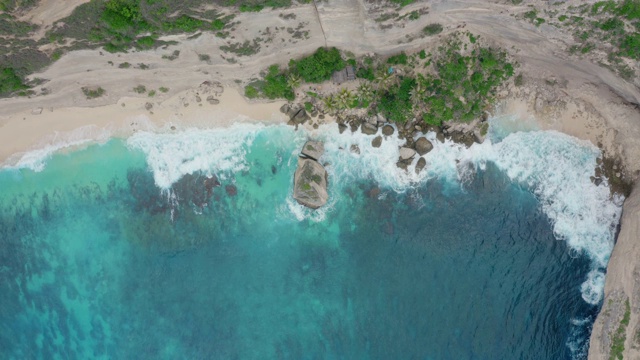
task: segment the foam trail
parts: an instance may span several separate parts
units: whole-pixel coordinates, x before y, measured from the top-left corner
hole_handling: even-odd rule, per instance
[[[502,132],[495,144],[489,139],[482,144],[475,144],[468,148],[450,141],[438,142],[432,132],[425,135],[433,143],[434,149],[424,157],[428,166],[419,175],[414,172],[417,157],[407,172],[396,167],[399,149],[406,142],[394,136],[387,137],[380,148],[374,148],[370,142],[377,135],[351,134],[347,132],[339,134],[335,126],[321,128],[317,136],[325,140],[325,154],[322,160],[328,162],[331,186],[335,187],[361,179],[375,180],[379,186],[402,192],[434,178],[444,179],[447,183],[462,185],[475,174],[476,169],[484,169],[487,162],[492,162],[512,180],[532,192],[539,201],[541,209],[551,221],[556,238],[565,241],[576,256],[582,254],[593,260],[593,268],[581,288],[583,299],[590,304],[598,304],[602,298],[604,283],[604,271],[613,247],[616,226],[621,214],[622,197],[611,199],[609,185],[605,182],[597,186],[589,180],[593,174],[600,151],[589,143],[555,131]],[[349,150],[355,144],[360,150],[360,155]]]
[[[188,129],[183,132],[158,134],[151,132],[139,132],[130,137],[127,143],[130,148],[143,151],[146,155],[148,164],[153,173],[155,182],[158,187],[165,190],[185,175],[200,171],[210,175],[215,173],[223,177],[228,172],[236,172],[248,169],[245,157],[258,133],[266,128],[263,124],[255,124],[237,123],[229,128],[207,129]]]
[[[47,162],[53,154],[64,150],[77,149],[83,146],[95,143],[103,143],[107,141],[113,133],[108,129],[104,129],[91,125],[89,126],[84,126],[69,132],[55,132],[52,136],[45,138],[37,148],[33,150],[11,156],[3,167],[9,169],[29,169],[36,172],[44,170]]]

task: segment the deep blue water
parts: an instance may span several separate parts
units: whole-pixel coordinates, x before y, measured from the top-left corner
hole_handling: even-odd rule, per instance
[[[539,190],[516,180],[491,162],[479,168],[460,185],[443,176],[411,184],[398,191],[377,174],[362,175],[356,163],[365,159],[328,146],[332,203],[321,215],[300,208],[290,200],[296,152],[304,136],[267,128],[226,154],[227,140],[214,137],[216,155],[205,147],[198,150],[204,158],[214,157],[210,171],[189,170],[191,161],[202,165],[202,158],[191,155],[177,162],[175,174],[161,166],[171,187],[160,189],[161,172],[152,164],[155,154],[118,139],[75,152],[53,156],[41,173],[26,169],[0,170],[0,359],[402,359],[562,359],[583,358],[590,327],[599,305],[585,303],[582,287],[594,266],[593,256],[570,247],[554,233],[555,220],[544,211]],[[350,158],[351,170],[341,168],[342,155]]]

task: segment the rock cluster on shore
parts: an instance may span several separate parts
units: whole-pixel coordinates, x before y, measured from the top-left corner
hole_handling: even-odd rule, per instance
[[[360,131],[367,135],[377,135],[380,129],[381,134],[373,138],[371,143],[373,147],[380,148],[384,139],[397,133],[396,137],[407,140],[405,145],[399,149],[399,157],[396,165],[406,171],[417,155],[421,158],[416,163],[415,170],[417,174],[426,167],[426,161],[422,156],[430,152],[433,148],[431,141],[424,137],[424,133],[435,132],[437,141],[442,142],[446,139],[469,147],[475,143],[483,143],[488,125],[486,115],[469,123],[446,123],[439,127],[426,125],[415,118],[404,124],[396,124],[395,128],[382,114],[368,116],[346,115],[338,115],[336,120],[341,134],[349,128],[352,132]],[[296,127],[303,124],[319,114],[315,107],[310,115],[302,104],[285,104],[279,110],[289,117],[288,124]],[[362,150],[351,147],[350,151],[358,153]],[[312,126],[317,129],[318,123]]]
[[[327,189],[328,183],[326,169],[317,161],[324,154],[324,143],[316,141],[307,141],[302,148],[300,156],[298,160],[298,166],[294,176],[294,190],[293,197],[300,204],[313,209],[317,209],[326,204],[328,197],[328,193]]]

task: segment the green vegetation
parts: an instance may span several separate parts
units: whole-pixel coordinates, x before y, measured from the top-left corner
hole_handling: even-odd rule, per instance
[[[82,91],[86,97],[88,99],[92,99],[100,97],[105,93],[104,89],[100,87],[81,87]]]
[[[0,72],[0,96],[6,96],[16,92],[21,91],[28,89],[28,88],[23,82],[22,78],[18,76],[13,68],[3,68]]]
[[[622,40],[620,44],[620,55],[628,57],[636,60],[640,60],[640,33],[633,33],[635,34],[626,35]]]
[[[470,121],[482,115],[483,110],[492,102],[497,87],[514,74],[514,67],[508,62],[506,52],[472,43],[463,43],[457,33],[429,57],[431,65],[414,74],[416,58],[427,58],[425,51],[415,54],[398,53],[383,61],[367,57],[360,59],[356,75],[363,80],[355,93],[343,88],[338,92],[324,97],[321,104],[325,111],[331,113],[357,107],[368,109],[370,113],[383,113],[391,122],[402,123],[413,117],[421,117],[427,124],[439,126],[449,120]],[[300,86],[300,81],[294,81],[297,76],[307,82],[320,82],[330,79],[332,72],[344,68],[344,62],[338,49],[319,49],[314,54],[299,60],[291,60],[289,68],[282,70],[276,65],[270,67],[263,81],[253,83],[245,87],[245,95],[250,98],[261,96],[272,99],[279,98],[294,99],[294,89]],[[389,63],[401,70],[401,75],[389,71]],[[515,81],[522,86],[522,74]],[[312,108],[312,103],[304,103],[308,111]]]
[[[148,96],[150,97],[154,97],[156,95],[156,91],[155,90],[151,90],[150,92],[149,90]]]
[[[400,53],[400,54],[392,56],[387,59],[387,63],[393,65],[406,65],[408,60],[408,59],[407,55],[403,52]]]
[[[221,46],[220,45],[220,49],[226,53],[230,52],[238,56],[250,56],[255,54],[260,51],[260,46],[258,41],[254,39],[253,42],[247,40],[243,43],[233,43],[229,45]]]
[[[293,100],[295,97],[293,90],[288,84],[286,76],[282,73],[277,65],[273,65],[269,67],[267,75],[265,77],[265,82],[261,90],[265,97],[270,98],[268,99],[284,98],[288,100]]]
[[[258,91],[254,86],[248,85],[246,86],[245,87],[245,96],[250,99],[253,99],[258,97],[259,96],[259,92]]]
[[[130,68],[131,64],[127,62],[123,62],[125,63],[120,63],[118,67],[124,69]]]
[[[612,341],[610,353],[609,360],[622,360],[625,347],[624,343],[626,339],[626,330],[630,320],[630,306],[628,298],[625,302],[625,311],[622,319],[620,323],[618,328],[614,334]]]
[[[433,23],[428,25],[423,28],[423,33],[427,35],[428,36],[432,36],[441,33],[443,30],[443,26],[437,23]]]
[[[307,112],[311,112],[313,109],[313,104],[310,102],[305,102],[304,105],[305,109]]]
[[[567,16],[566,15],[562,15],[558,17],[558,20],[561,22],[565,21],[567,18]]]
[[[406,6],[414,2],[416,0],[390,0],[391,2],[396,4],[402,7]]]
[[[346,65],[339,51],[335,48],[326,49],[324,48],[318,48],[315,53],[307,57],[297,60],[292,59],[289,63],[289,68],[292,73],[298,76],[306,82],[313,83],[319,83],[330,79],[333,72],[343,69]]]
[[[397,83],[379,93],[378,110],[383,114],[391,121],[399,123],[404,123],[413,113],[413,109],[411,101],[411,92],[416,85],[416,80],[412,78],[408,77],[401,80],[400,83]]]
[[[169,90],[169,88],[165,87],[161,87],[160,86],[159,91],[163,93],[167,93]]]
[[[143,85],[139,85],[133,88],[134,93],[135,92],[141,94],[146,92],[146,87]]]

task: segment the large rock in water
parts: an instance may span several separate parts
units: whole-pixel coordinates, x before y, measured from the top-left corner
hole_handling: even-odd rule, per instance
[[[307,157],[317,161],[324,153],[324,146],[322,142],[309,140],[304,145],[302,149],[301,154]]]
[[[424,155],[429,152],[433,149],[433,145],[429,140],[424,137],[420,137],[415,143],[415,149],[420,156]]]
[[[303,158],[298,158],[298,167],[294,176],[294,199],[300,204],[313,209],[317,209],[325,204],[328,199],[327,184],[327,173],[323,166],[314,160]]]

